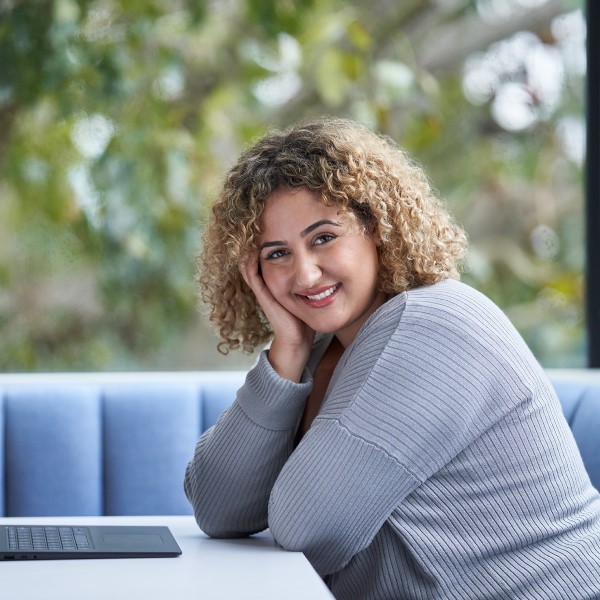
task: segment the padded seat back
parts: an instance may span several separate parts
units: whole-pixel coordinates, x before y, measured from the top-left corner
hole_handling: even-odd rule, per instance
[[[600,374],[597,380],[587,377],[583,380],[575,380],[551,375],[551,380],[559,398],[566,418],[571,428],[581,454],[586,469],[595,488],[600,490]]]
[[[100,374],[0,375],[0,516],[153,515],[192,514],[183,490],[184,471],[198,438],[232,402],[245,377],[244,371],[226,372]],[[600,372],[583,371],[549,372],[593,484],[600,489]]]
[[[0,516],[192,514],[183,490],[185,468],[200,434],[214,423],[220,414],[232,401],[245,376],[242,372],[186,374],[117,374],[41,376],[0,376],[0,482]]]

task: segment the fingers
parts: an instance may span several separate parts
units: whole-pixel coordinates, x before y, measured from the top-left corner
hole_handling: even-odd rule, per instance
[[[273,332],[273,340],[269,352],[269,359],[274,368],[281,376],[298,382],[310,354],[315,333],[302,321],[285,308],[275,297],[267,285],[260,271],[259,254],[255,252],[246,256],[239,263],[239,270],[242,277],[253,293],[265,316],[269,322]]]
[[[259,271],[259,260],[258,253],[252,253],[239,263],[239,270],[242,277],[246,283],[256,295],[264,291],[266,285]]]
[[[248,270],[253,268],[255,263],[257,262],[257,257],[253,257],[251,254],[239,262],[238,266],[240,273],[246,284],[250,285],[248,278]]]
[[[246,284],[250,287],[273,329],[276,329],[280,321],[286,322],[296,320],[275,298],[264,280],[262,275],[259,270],[259,259],[258,252],[250,255],[240,262],[239,267],[240,272]]]

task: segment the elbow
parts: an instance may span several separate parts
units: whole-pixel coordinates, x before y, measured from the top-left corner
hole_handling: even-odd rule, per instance
[[[215,495],[211,493],[211,487],[202,483],[202,478],[193,478],[192,463],[187,469],[184,481],[184,491],[193,509],[195,519],[198,526],[203,533],[212,538],[226,539],[231,538],[242,538],[266,529],[266,518],[261,520],[258,511],[244,511],[236,502],[229,502],[221,495]]]
[[[264,530],[267,527],[254,527],[244,526],[244,524],[236,522],[233,518],[227,518],[227,515],[213,515],[211,519],[205,515],[196,513],[195,516],[196,522],[201,531],[209,537],[219,539],[244,538]]]
[[[277,502],[276,498],[272,497],[269,509],[269,528],[276,542],[285,550],[303,553],[320,576],[324,576],[339,570],[339,559],[338,555],[340,551],[339,537],[332,528],[319,521],[319,515],[313,513],[303,514],[293,513],[289,506],[283,506]]]
[[[221,496],[214,498],[204,496],[195,498],[195,502],[192,503],[196,522],[201,531],[210,537],[223,539],[234,538],[243,538],[267,529],[266,506],[264,511],[249,509],[234,502],[228,501],[225,497]]]
[[[305,531],[301,531],[301,528],[294,528],[275,520],[269,523],[269,528],[275,540],[283,549],[293,552],[302,552],[315,570],[322,578],[340,569],[336,556],[339,551],[334,540],[325,538],[324,536],[315,536]]]
[[[209,537],[217,539],[227,539],[247,537],[248,534],[233,531],[222,527],[216,526],[213,524],[197,520],[196,521],[201,531]]]
[[[212,538],[223,539],[235,537],[228,533],[227,529],[225,528],[219,523],[213,519],[209,519],[203,514],[195,510],[195,520],[200,530],[207,536]]]
[[[268,516],[268,525],[271,533],[278,544],[288,551],[308,553],[315,547],[325,542],[323,538],[324,532],[316,526],[316,515],[302,511],[295,511],[293,505],[280,501],[276,494],[272,494],[269,505]]]
[[[269,529],[278,545],[279,545],[284,549],[291,552],[301,552],[306,554],[311,545],[305,537],[297,535],[290,527],[276,520],[269,519]]]

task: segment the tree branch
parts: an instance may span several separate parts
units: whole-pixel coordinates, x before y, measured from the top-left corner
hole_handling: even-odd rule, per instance
[[[472,53],[484,50],[495,42],[505,39],[520,31],[528,31],[539,32],[549,27],[555,17],[566,12],[568,8],[564,0],[551,0],[538,8],[516,15],[512,18],[492,23],[484,23],[477,14],[471,13],[458,22],[452,22],[430,31],[429,35],[425,36],[416,45],[415,52],[418,66],[435,74],[441,73],[457,67]]]

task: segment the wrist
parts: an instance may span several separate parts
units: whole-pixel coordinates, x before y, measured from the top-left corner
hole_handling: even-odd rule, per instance
[[[272,367],[277,373],[281,377],[296,383],[300,382],[310,354],[310,347],[286,344],[281,343],[274,339],[267,353],[267,357]]]

